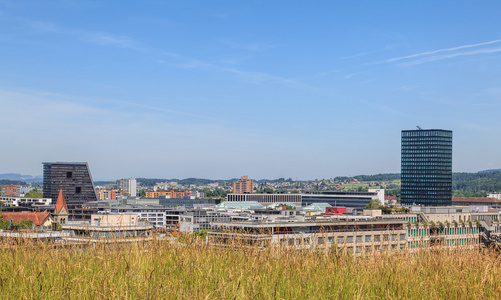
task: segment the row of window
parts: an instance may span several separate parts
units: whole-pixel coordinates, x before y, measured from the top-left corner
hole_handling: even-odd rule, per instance
[[[444,130],[411,130],[409,131],[401,131],[402,137],[448,137],[452,138],[452,131]]]
[[[370,242],[393,241],[405,241],[406,239],[405,234],[385,234],[381,235],[375,235],[355,236],[350,236],[326,237],[317,237],[317,244],[321,245],[326,243],[329,244],[338,244],[355,243]],[[308,245],[311,243],[311,239],[308,237],[303,238],[284,238],[279,241],[282,243],[286,243],[291,246],[304,245]]]

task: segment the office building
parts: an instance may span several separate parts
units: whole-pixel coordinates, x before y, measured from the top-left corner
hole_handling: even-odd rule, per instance
[[[236,194],[246,194],[253,193],[253,181],[252,179],[248,179],[248,176],[242,176],[239,180],[233,183],[233,193]]]
[[[65,198],[70,215],[72,215],[76,209],[82,208],[82,205],[90,201],[98,201],[88,164],[84,162],[43,162],[43,194],[44,198],[58,199],[60,190],[62,190]]]
[[[405,205],[419,204],[429,206],[439,206],[451,205],[452,189],[452,131],[448,130],[434,129],[425,130],[420,129],[416,130],[403,130],[401,133],[401,203]]]

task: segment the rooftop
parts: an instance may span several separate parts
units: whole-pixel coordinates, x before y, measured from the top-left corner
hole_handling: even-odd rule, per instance
[[[3,218],[3,219],[17,223],[24,220],[31,220],[34,224],[35,226],[39,226],[43,225],[44,221],[50,216],[50,212],[4,212],[0,214]]]

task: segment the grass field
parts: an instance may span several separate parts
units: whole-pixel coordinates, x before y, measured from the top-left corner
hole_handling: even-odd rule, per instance
[[[273,248],[261,250],[255,248],[243,249],[223,249],[192,242],[182,245],[161,241],[141,244],[54,248],[48,246],[10,245],[3,242],[0,254],[0,294],[3,299],[326,299],[498,299],[501,294],[501,260],[496,253],[489,251],[454,251],[442,250],[409,254],[405,252],[394,254],[380,253],[355,258],[347,255],[327,255],[317,252],[302,252]]]

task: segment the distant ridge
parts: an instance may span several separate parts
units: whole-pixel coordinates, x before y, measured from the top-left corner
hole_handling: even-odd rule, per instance
[[[501,172],[501,169],[487,169],[489,170],[484,170],[477,172],[480,173],[490,173]]]
[[[2,173],[4,174],[0,174],[0,180],[4,180],[21,181],[28,183],[42,183],[43,181],[43,176],[41,175],[34,175],[36,176],[28,175],[24,175],[17,173]]]

